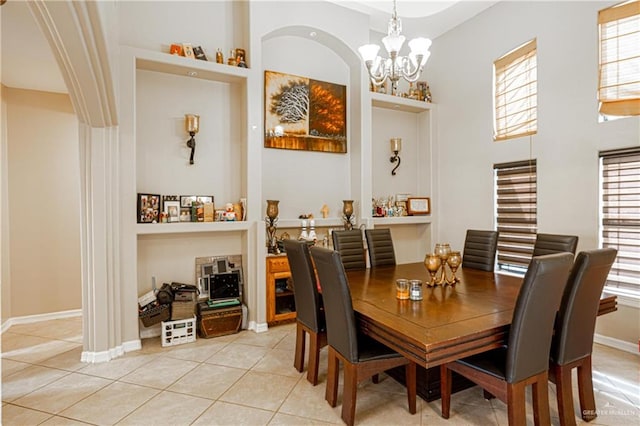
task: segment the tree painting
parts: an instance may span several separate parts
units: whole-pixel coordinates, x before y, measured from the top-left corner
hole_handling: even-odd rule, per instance
[[[346,86],[270,71],[265,71],[265,147],[274,148],[346,153]]]

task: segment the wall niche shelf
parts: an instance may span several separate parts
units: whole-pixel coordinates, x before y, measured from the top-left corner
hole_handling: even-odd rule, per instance
[[[432,219],[430,215],[426,215],[424,216],[413,216],[391,217],[373,217],[372,220],[375,225],[403,225],[426,224],[430,224]]]
[[[152,224],[136,224],[136,235],[143,235],[184,233],[213,232],[247,231],[251,226],[250,222],[244,221],[232,221],[228,222],[203,222],[168,223]]]
[[[374,92],[370,92],[372,106],[382,108],[406,112],[418,113],[430,110],[434,108],[434,104],[422,101],[384,94]]]
[[[235,67],[218,63],[193,59],[161,52],[150,51],[142,49],[131,48],[131,52],[136,58],[136,69],[141,70],[154,71],[166,74],[196,78],[213,81],[229,83],[240,83],[246,80],[250,71],[246,68]]]

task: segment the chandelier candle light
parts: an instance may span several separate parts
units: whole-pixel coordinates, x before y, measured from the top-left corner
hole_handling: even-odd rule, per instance
[[[397,95],[397,84],[401,77],[410,82],[417,81],[430,55],[429,48],[432,43],[430,39],[420,37],[413,39],[408,42],[411,51],[408,56],[398,56],[406,38],[401,34],[402,30],[401,20],[397,17],[396,0],[393,1],[393,14],[388,25],[388,34],[382,40],[390,58],[384,59],[378,55],[380,46],[375,44],[369,44],[359,47],[359,52],[366,66],[372,82],[375,86],[381,86],[388,78],[391,82],[391,95]]]

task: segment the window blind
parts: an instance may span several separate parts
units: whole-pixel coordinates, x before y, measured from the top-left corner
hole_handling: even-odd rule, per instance
[[[602,195],[601,206],[601,242],[603,247],[612,247],[618,249],[618,255],[606,282],[606,289],[615,293],[640,295],[640,149],[601,152],[601,191]]]
[[[498,141],[537,133],[537,55],[536,40],[535,38],[505,55],[494,62],[495,94],[495,101],[494,140]]]
[[[498,270],[509,270],[517,272],[524,272],[528,266],[533,252],[537,229],[537,184],[536,159],[527,161],[498,164],[494,165],[496,200],[496,228],[499,232],[497,255]]]
[[[608,115],[621,116],[640,115],[640,1],[630,1],[600,11],[598,17],[600,44],[598,100],[600,101],[600,113]]]

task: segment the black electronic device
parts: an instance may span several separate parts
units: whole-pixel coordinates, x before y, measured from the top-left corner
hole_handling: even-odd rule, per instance
[[[233,269],[233,270],[226,272],[211,274],[209,277],[209,297],[211,300],[234,299],[241,300],[242,296],[242,275],[240,269]]]

